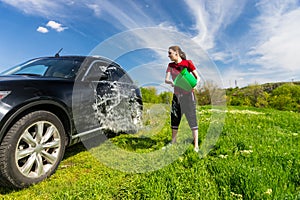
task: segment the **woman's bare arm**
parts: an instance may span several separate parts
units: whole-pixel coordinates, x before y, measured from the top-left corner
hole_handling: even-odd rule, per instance
[[[165,78],[165,83],[168,84],[170,84],[173,88],[174,84],[173,82],[174,81],[170,80],[170,77],[171,73],[169,72],[167,72]]]

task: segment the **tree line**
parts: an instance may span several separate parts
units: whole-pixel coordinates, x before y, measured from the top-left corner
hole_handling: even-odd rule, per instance
[[[228,105],[234,105],[252,106],[262,108],[272,108],[282,110],[300,112],[300,85],[297,83],[282,83],[272,84],[267,84],[261,85],[255,84],[244,88],[238,89],[240,88],[233,88],[227,89],[226,96]]]
[[[224,94],[224,99],[227,103],[227,105],[236,106],[249,106],[261,108],[272,108],[282,110],[300,112],[300,82],[290,83],[270,83],[261,85],[257,84],[250,85],[246,87],[242,88],[233,88],[221,89],[217,86],[212,83],[208,82],[203,85],[195,90],[195,94],[197,101],[198,105],[210,105],[212,100],[212,96],[217,93]],[[143,102],[148,103],[171,103],[172,97],[172,92],[164,92],[158,93],[155,87],[148,87],[146,88],[141,88],[143,98]]]

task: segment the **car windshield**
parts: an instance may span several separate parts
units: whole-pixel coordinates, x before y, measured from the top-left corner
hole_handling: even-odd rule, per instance
[[[82,61],[72,59],[52,58],[47,58],[43,59],[38,59],[29,61],[22,64],[9,69],[0,74],[3,75],[19,75],[38,76],[51,77],[64,78],[71,79],[75,77],[79,68],[80,68],[81,62]]]

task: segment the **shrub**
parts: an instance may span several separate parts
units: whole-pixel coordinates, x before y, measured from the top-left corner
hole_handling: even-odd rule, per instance
[[[272,91],[270,103],[270,105],[274,108],[281,110],[288,110],[293,111],[300,112],[300,87],[299,85],[289,84],[285,84],[281,86],[280,86]]]

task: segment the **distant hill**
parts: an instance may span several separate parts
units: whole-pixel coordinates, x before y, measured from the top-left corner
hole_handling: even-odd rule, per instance
[[[230,88],[226,89],[226,100],[228,105],[239,106],[246,106],[263,107],[274,108],[280,110],[287,110],[291,111],[300,112],[300,80],[295,82],[288,82],[268,83],[259,85],[259,84],[250,85],[242,88]]]
[[[291,84],[300,85],[300,81],[295,81],[293,82],[284,82],[268,83],[262,84],[260,85],[264,91],[268,92],[269,93],[271,92],[278,87],[283,85],[286,84]],[[245,86],[247,87],[243,87],[246,88],[250,86]]]

